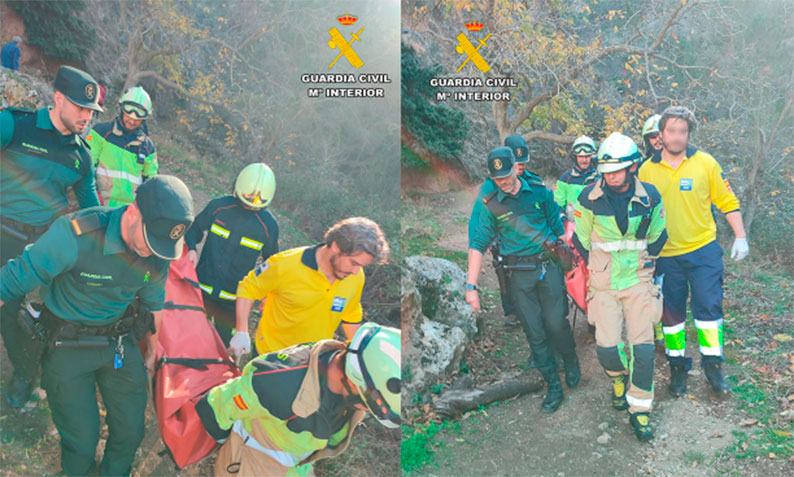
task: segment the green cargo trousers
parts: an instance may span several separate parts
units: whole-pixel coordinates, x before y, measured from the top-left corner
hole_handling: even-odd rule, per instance
[[[122,368],[114,369],[115,339],[102,349],[79,349],[57,348],[43,359],[41,383],[46,392],[53,419],[61,438],[61,463],[63,472],[68,475],[85,475],[95,472],[95,458],[100,426],[96,389],[98,385],[107,413],[106,420],[109,430],[104,456],[99,471],[101,475],[128,475],[137,449],[144,436],[144,421],[147,398],[146,373],[142,356],[137,344],[129,334],[122,341],[124,348]]]
[[[562,270],[556,263],[548,261],[545,267],[538,266],[536,270],[512,271],[510,280],[512,300],[533,354],[533,358],[539,371],[543,373],[556,371],[555,351],[566,357],[575,354],[575,342],[567,317],[567,301],[564,289],[564,276]]]

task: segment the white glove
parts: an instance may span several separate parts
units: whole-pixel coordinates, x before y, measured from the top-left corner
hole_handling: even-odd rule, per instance
[[[236,332],[232,337],[230,341],[230,346],[232,353],[235,357],[239,357],[250,352],[251,345],[250,340],[250,336],[248,332]]]
[[[731,258],[739,261],[745,258],[749,253],[749,246],[748,242],[746,238],[736,238],[733,245],[731,253]]]

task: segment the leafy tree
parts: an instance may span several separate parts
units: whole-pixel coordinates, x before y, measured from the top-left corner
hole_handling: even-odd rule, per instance
[[[62,1],[36,0],[8,0],[4,2],[23,20],[27,37],[30,44],[38,47],[44,53],[53,57],[69,61],[83,62],[96,42],[96,34],[92,24],[81,16],[88,6],[84,0]]]
[[[401,54],[402,72],[401,92],[402,110],[402,126],[406,131],[419,140],[429,149],[440,157],[448,160],[459,154],[468,131],[470,123],[462,112],[451,108],[445,104],[435,102],[435,95],[438,89],[430,86],[430,79],[439,75],[442,66],[437,64],[430,66],[423,65],[412,48],[403,45]]]

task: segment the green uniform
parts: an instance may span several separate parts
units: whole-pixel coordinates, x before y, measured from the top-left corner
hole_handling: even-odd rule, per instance
[[[491,178],[486,178],[479,191],[476,199],[474,203],[468,226],[469,238],[475,233],[479,225],[477,219],[483,206],[483,199],[497,189],[495,182]],[[537,175],[527,170],[525,170],[522,176],[529,185],[543,185],[542,179]]]
[[[120,119],[96,124],[87,137],[95,163],[97,189],[104,205],[112,207],[133,203],[135,189],[147,179],[156,175],[158,170],[157,157],[154,144],[145,132],[144,125],[129,133],[121,127]]]
[[[2,195],[0,201],[0,216],[36,226],[49,225],[55,217],[66,209],[68,204],[67,189],[71,186],[79,203],[82,208],[99,205],[94,182],[94,172],[90,148],[78,134],[63,136],[55,129],[50,119],[48,107],[37,111],[18,109],[7,109],[0,112],[0,147],[2,154],[0,173],[0,188]]]
[[[2,269],[2,283],[0,287],[0,296],[4,301],[23,295],[39,286],[45,306],[56,316],[88,326],[97,326],[110,323],[120,318],[137,295],[150,311],[160,311],[163,307],[168,262],[153,256],[145,258],[131,252],[121,238],[121,216],[126,207],[114,208],[96,207],[79,211],[58,219],[40,239]]]
[[[68,206],[67,189],[72,186],[81,208],[99,205],[94,183],[94,171],[89,147],[78,134],[62,135],[54,127],[50,119],[48,107],[37,110],[10,108],[0,112],[0,221],[2,228],[0,235],[0,265],[22,253],[26,245],[36,240]],[[7,302],[0,310],[3,338],[11,363],[14,367],[14,377],[27,383],[28,390],[37,373],[39,349],[38,343],[25,333],[17,323],[17,317],[24,295]]]
[[[558,180],[554,194],[555,201],[567,215],[569,204],[572,208],[576,203],[579,196],[584,188],[593,183],[600,177],[595,168],[591,168],[587,171],[583,173],[578,170],[579,169],[575,167],[565,172]]]
[[[496,189],[496,184],[491,178],[487,178],[480,188],[480,192],[477,194],[477,198],[474,202],[469,223],[469,238],[475,233],[479,224],[477,220],[480,214],[479,210],[483,207],[483,199],[490,194]],[[502,303],[502,310],[506,316],[516,314],[515,307],[513,301],[510,297],[510,280],[506,277],[504,285],[500,280],[499,285],[500,296]],[[522,177],[531,185],[543,185],[543,180],[536,174],[525,169]],[[499,244],[497,243],[493,246],[499,248]]]
[[[559,208],[553,199],[552,193],[542,185],[532,184],[521,178],[521,187],[517,195],[509,195],[498,189],[486,196],[481,207],[475,208],[471,220],[478,225],[470,229],[469,244],[470,248],[484,253],[492,240],[498,236],[501,243],[501,252],[508,264],[514,261],[527,264],[526,269],[510,271],[510,294],[518,316],[531,347],[536,366],[548,381],[557,370],[554,351],[558,351],[567,359],[575,358],[575,344],[567,318],[567,303],[564,292],[564,278],[561,268],[544,253],[543,243],[563,235],[564,231]]]
[[[152,311],[163,310],[168,262],[155,256],[141,257],[127,247],[121,235],[122,208],[95,207],[60,217],[43,236],[0,270],[0,298],[5,302],[19,297],[41,285],[46,314],[86,326],[104,325],[118,320],[137,295],[142,305]],[[67,475],[84,475],[93,469],[99,434],[99,421],[96,394],[98,384],[106,408],[109,435],[100,471],[102,475],[128,473],[137,448],[144,436],[144,414],[146,403],[146,376],[142,356],[135,340],[128,334],[122,340],[123,358],[117,370],[114,364],[117,348],[116,340],[108,337],[108,345],[100,349],[77,349],[58,347],[43,359],[42,385],[47,392],[54,422],[61,436],[61,465]]]
[[[479,211],[483,206],[483,199],[494,191],[497,187],[494,181],[487,177],[482,185],[475,201],[468,226],[469,234],[470,238],[476,231],[478,226],[478,222],[475,218],[479,217]],[[500,293],[503,310],[505,316],[515,314],[515,308],[510,297],[509,286],[509,280],[508,278],[503,289],[500,281]],[[527,170],[525,170],[522,176],[530,185],[543,185],[542,179],[537,175]],[[493,245],[498,247],[498,244]]]
[[[501,242],[501,254],[505,256],[510,255],[525,256],[538,254],[544,251],[542,244],[549,238],[553,240],[565,234],[559,210],[550,191],[541,184],[530,183],[521,177],[521,189],[516,196],[510,196],[496,187],[485,198],[479,201],[482,205],[474,205],[469,224],[469,247],[484,253],[492,240],[498,236]],[[487,205],[489,197],[500,204],[506,203],[512,214],[503,218],[501,213],[494,214]]]

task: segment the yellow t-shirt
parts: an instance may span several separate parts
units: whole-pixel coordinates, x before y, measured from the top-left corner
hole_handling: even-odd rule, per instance
[[[271,256],[267,261],[248,273],[238,284],[237,297],[255,300],[265,299],[264,309],[255,333],[255,345],[259,354],[277,351],[296,344],[312,342],[331,338],[341,322],[358,323],[362,319],[361,295],[365,279],[363,268],[359,273],[331,283],[318,268],[316,260],[317,246],[291,249]]]
[[[686,157],[675,170],[658,155],[645,162],[639,170],[639,179],[654,185],[661,194],[667,217],[666,223],[668,239],[659,256],[663,257],[676,256],[694,251],[716,239],[716,226],[711,208],[712,202],[723,214],[739,210],[739,202],[719,164],[711,155],[693,148],[687,148]]]

